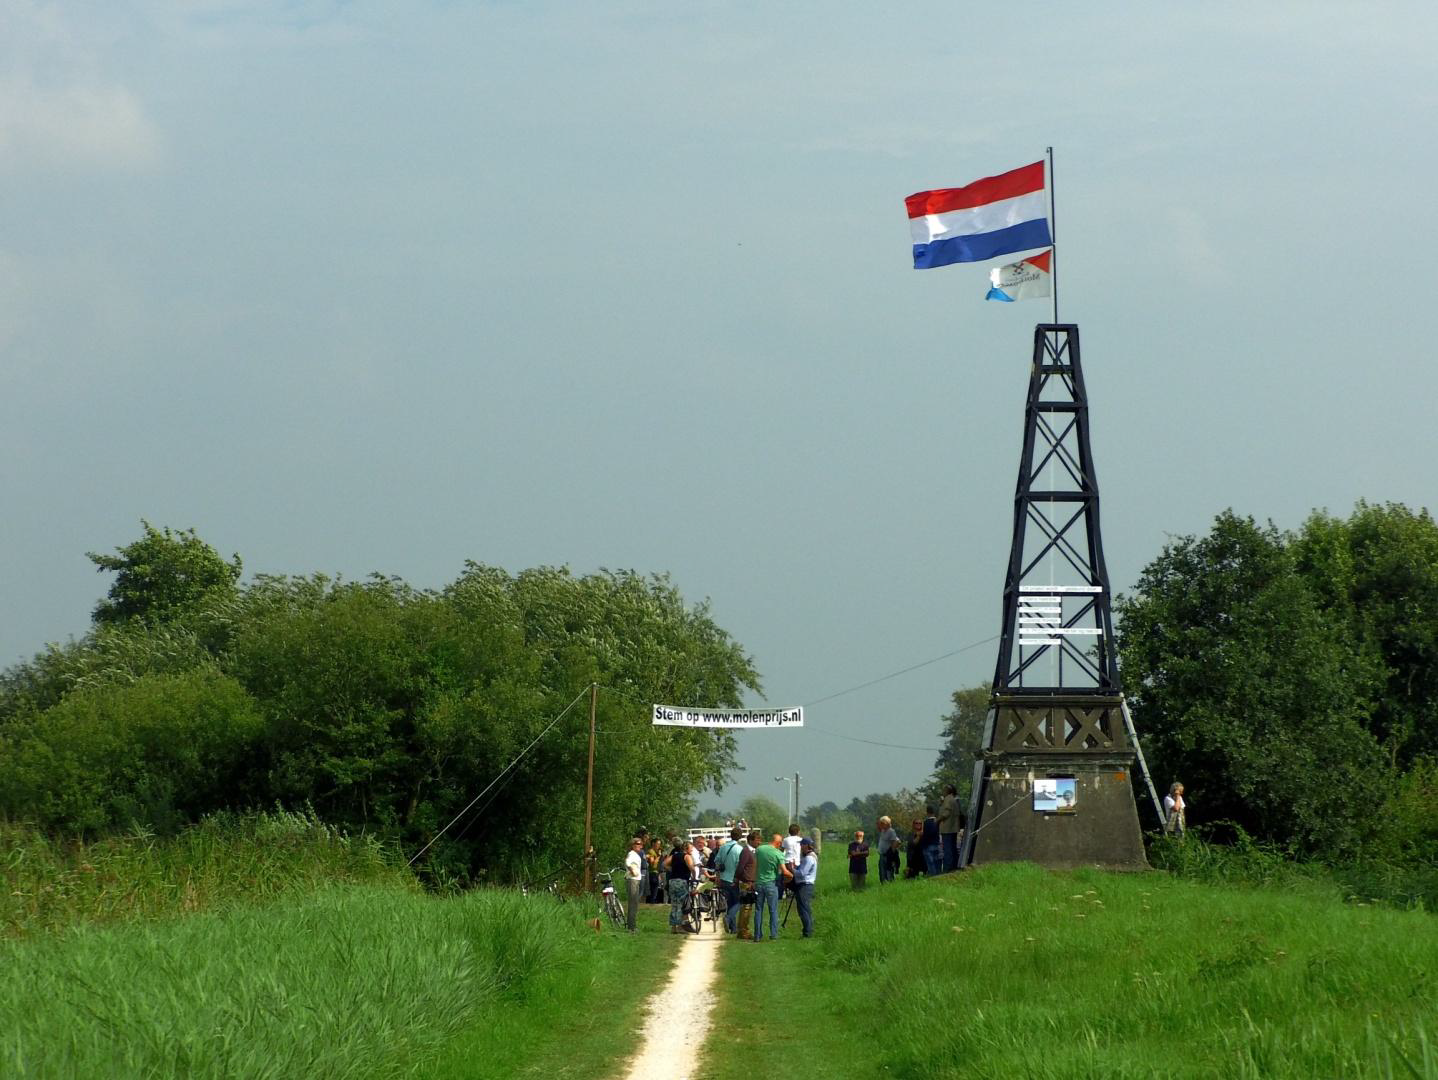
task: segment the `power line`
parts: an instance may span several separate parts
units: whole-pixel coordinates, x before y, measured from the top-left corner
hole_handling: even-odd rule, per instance
[[[804,707],[808,708],[867,688],[957,656],[963,653],[998,640],[999,634],[974,642],[936,657],[923,661],[805,703]],[[815,729],[805,729],[819,735],[887,748],[939,753],[943,752],[943,748],[890,743]],[[648,704],[626,692],[612,687],[600,687],[639,703]]]
[[[827,737],[837,738],[860,743],[894,749],[901,749],[939,753],[943,752],[942,748],[888,743],[819,730],[815,730],[811,733]]]
[[[851,687],[808,702],[806,707],[816,705],[857,691],[920,669],[953,657],[975,648],[991,643],[998,640],[998,634],[952,651]]]

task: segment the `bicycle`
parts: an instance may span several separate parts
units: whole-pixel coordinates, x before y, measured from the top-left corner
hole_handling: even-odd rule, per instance
[[[618,897],[614,883],[616,874],[621,875],[625,873],[624,867],[614,867],[606,873],[597,874],[596,879],[601,888],[601,913],[605,915],[618,927],[626,927],[626,915],[623,902]]]
[[[697,933],[702,930],[704,919],[708,919],[710,932],[716,932],[723,917],[720,891],[713,882],[706,882],[694,890],[691,894],[687,915],[692,931]]]

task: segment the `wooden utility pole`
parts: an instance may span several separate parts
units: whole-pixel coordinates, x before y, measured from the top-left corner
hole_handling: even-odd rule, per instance
[[[586,892],[592,890],[593,880],[592,819],[595,746],[596,737],[597,683],[591,683],[590,698],[588,762],[583,863],[583,884]]]

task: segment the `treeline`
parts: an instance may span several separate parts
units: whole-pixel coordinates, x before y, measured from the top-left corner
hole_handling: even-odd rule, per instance
[[[1124,682],[1157,781],[1183,781],[1192,822],[1229,821],[1259,840],[1298,857],[1431,866],[1438,858],[1438,585],[1438,529],[1428,512],[1360,503],[1346,520],[1317,512],[1292,533],[1225,512],[1206,535],[1173,539],[1141,575],[1133,592],[1117,603]]]
[[[1124,684],[1159,792],[1174,780],[1184,782],[1191,820],[1221,847],[1153,853],[1160,863],[1211,878],[1217,871],[1196,864],[1233,855],[1227,867],[1263,879],[1282,857],[1329,863],[1332,877],[1352,893],[1438,902],[1438,635],[1438,527],[1426,510],[1360,503],[1347,519],[1316,512],[1295,532],[1224,512],[1207,535],[1175,537],[1144,570],[1133,590],[1116,603]],[[840,832],[871,827],[881,813],[903,823],[952,782],[966,807],[991,689],[986,685],[956,691],[939,730],[943,746],[930,777],[916,788],[811,806],[803,821]],[[1140,815],[1152,828],[1158,825],[1144,805]]]
[[[474,562],[441,590],[417,589],[396,578],[261,577],[242,585],[240,559],[224,560],[192,531],[174,532],[145,524],[142,537],[111,555],[90,555],[99,568],[116,576],[86,635],[0,673],[0,816],[86,839],[136,827],[169,834],[213,811],[264,808],[310,809],[329,824],[382,836],[412,851],[425,843],[498,776],[503,778],[425,858],[431,872],[450,879],[544,873],[578,859],[582,845],[589,684],[599,683],[595,846],[617,851],[634,824],[684,821],[692,791],[723,783],[734,766],[734,742],[726,733],[651,727],[647,703],[661,699],[736,707],[759,682],[752,661],[701,605],[688,605],[666,577],[607,571],[578,577],[559,567],[513,573]],[[503,771],[570,705],[569,711],[510,771]]]

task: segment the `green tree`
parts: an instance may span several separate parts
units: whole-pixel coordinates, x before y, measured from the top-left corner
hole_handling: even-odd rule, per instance
[[[774,832],[787,832],[789,821],[789,813],[775,800],[761,794],[746,798],[740,805],[736,814],[748,823],[751,828],[759,829],[767,835]]]
[[[236,793],[246,787],[264,727],[258,708],[237,682],[211,668],[177,674],[147,675],[131,683],[82,689],[0,737],[0,813],[73,835],[91,835],[137,825],[170,832],[208,812],[234,804]]]
[[[195,806],[310,805],[332,823],[381,833],[413,850],[438,837],[425,860],[433,870],[461,879],[543,873],[579,859],[583,845],[589,686],[598,684],[593,839],[601,858],[619,858],[633,829],[687,820],[696,790],[721,790],[734,765],[734,739],[728,732],[654,727],[650,702],[737,706],[760,685],[752,661],[701,605],[688,605],[668,578],[617,571],[575,577],[566,569],[540,568],[515,574],[473,563],[444,590],[417,590],[392,577],[345,583],[324,577],[261,577],[238,589],[145,590],[153,565],[134,544],[120,553],[115,608],[80,641],[56,647],[0,675],[0,812],[90,831],[147,814],[125,808],[150,803],[184,816]],[[145,794],[128,776],[158,778],[171,767],[153,765],[170,729],[177,752],[193,740],[192,719],[234,713],[245,738],[244,769],[173,768],[188,778],[174,793]],[[145,527],[161,552],[194,551],[195,537]],[[112,758],[124,763],[124,777],[92,767]],[[144,720],[140,701],[153,705],[154,724]],[[188,701],[189,719],[167,702]],[[221,576],[234,585],[238,562]]]
[[[826,801],[820,804],[808,806],[801,814],[801,823],[807,826],[814,826],[823,827],[823,822],[829,817],[840,812],[840,807],[832,801]]]
[[[417,591],[396,580],[376,578],[361,584],[314,579],[262,579],[248,590],[227,649],[237,676],[264,706],[271,723],[271,785],[282,802],[310,801],[331,820],[391,830],[416,847],[437,835],[458,813],[467,815],[426,857],[452,875],[509,874],[572,862],[582,849],[587,759],[587,686],[599,683],[593,841],[601,859],[618,857],[634,828],[688,820],[693,791],[722,786],[733,764],[733,738],[726,732],[661,728],[651,725],[649,702],[676,701],[736,706],[758,680],[748,659],[700,607],[689,607],[666,579],[604,572],[579,578],[549,567],[517,574],[472,564],[456,582],[440,592]]]
[[[849,829],[842,831],[851,831],[855,828],[862,828],[871,834],[875,831],[879,818],[886,816],[890,818],[895,828],[904,831],[908,830],[913,819],[923,819],[928,800],[924,793],[906,788],[894,793],[872,793],[863,797],[856,797],[845,807],[844,812]]]
[[[1391,779],[1367,721],[1383,674],[1352,640],[1341,620],[1330,616],[1299,568],[1283,537],[1275,528],[1224,512],[1207,536],[1176,538],[1142,572],[1134,593],[1118,602],[1126,687],[1157,773],[1186,783],[1191,818],[1232,819],[1256,835],[1308,853],[1336,855],[1356,850],[1373,831]]]
[[[143,536],[117,550],[115,555],[87,554],[99,572],[113,572],[116,576],[105,598],[94,609],[93,618],[96,625],[112,625],[137,620],[152,622],[169,620],[219,598],[232,597],[242,571],[240,558],[236,553],[228,563],[192,529],[174,532],[167,527],[160,531],[142,519]]]
[[[966,806],[972,789],[974,763],[978,756],[992,688],[987,684],[979,685],[952,693],[952,709],[942,720],[941,737],[944,746],[935,762],[934,771],[924,792],[931,800],[938,801],[947,785],[954,784],[960,803]]]
[[[1346,522],[1318,512],[1311,516],[1292,541],[1298,568],[1326,608],[1344,623],[1346,633],[1367,662],[1384,670],[1384,685],[1376,696],[1369,726],[1396,766],[1407,769],[1419,756],[1438,754],[1438,527],[1426,510],[1416,513],[1399,504],[1373,506],[1360,501]]]

